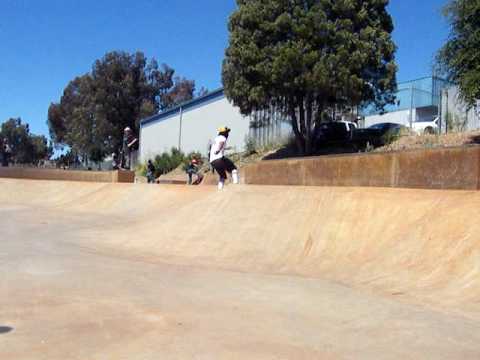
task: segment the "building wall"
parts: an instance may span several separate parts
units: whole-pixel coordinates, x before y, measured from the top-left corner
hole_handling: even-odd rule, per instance
[[[365,117],[365,128],[375,124],[387,122],[394,123],[402,124],[409,127],[410,119],[410,110],[404,110],[388,113],[381,115],[373,115]],[[416,117],[416,109],[413,109],[413,119],[417,118]]]
[[[408,127],[410,126],[410,110],[405,110],[401,111],[390,112],[382,115],[373,115],[365,117],[365,126],[367,127],[378,123],[382,123],[386,122],[402,124]],[[415,122],[427,121],[431,121],[438,116],[438,107],[428,106],[430,107],[426,107],[416,108],[412,109],[412,121]]]
[[[444,80],[435,76],[433,77],[427,77],[400,83],[398,85],[398,89],[395,95],[396,99],[395,103],[386,106],[384,110],[390,113],[401,111],[407,111],[411,108],[415,108],[438,107],[440,103],[440,98],[442,90],[446,88],[449,84]],[[361,109],[360,111],[363,116],[377,115],[381,112],[371,104]]]
[[[160,121],[142,125],[140,129],[140,157],[141,161],[145,161],[149,158],[161,153],[164,151],[173,147],[178,147],[179,139],[178,140],[179,132],[179,118],[177,114]]]
[[[205,105],[200,106],[190,111],[184,112],[182,122],[181,150],[185,152],[196,151],[207,152],[208,141],[213,139],[216,136],[217,130],[220,126],[227,126],[232,129],[228,141],[228,146],[232,147],[234,151],[243,151],[245,143],[245,138],[248,134],[250,121],[248,117],[242,116],[238,108],[232,106],[224,96]]]
[[[443,92],[441,99],[441,128],[442,132],[449,131],[466,131],[480,129],[480,116],[476,113],[475,108],[468,109],[464,102],[459,97],[459,93],[458,88],[454,86]],[[450,125],[449,129],[446,128],[447,118],[449,119]]]
[[[232,129],[228,142],[228,146],[232,147],[234,151],[243,151],[245,144],[245,139],[249,135],[250,119],[241,115],[239,109],[231,105],[223,94],[185,110],[173,112],[170,116],[160,117],[158,121],[153,121],[142,124],[140,132],[140,160],[145,161],[149,158],[175,147],[186,153],[193,151],[198,151],[206,155],[208,143],[216,136],[217,130],[220,126],[227,126]]]
[[[431,121],[438,116],[442,91],[448,87],[448,83],[444,80],[435,76],[422,78],[398,84],[398,90],[396,93],[396,100],[394,104],[388,105],[384,109],[389,112],[381,116],[378,110],[372,105],[365,107],[361,112],[365,117],[365,126],[369,126],[377,123],[386,122],[398,123],[406,126],[410,126],[410,108],[413,109],[411,121]]]

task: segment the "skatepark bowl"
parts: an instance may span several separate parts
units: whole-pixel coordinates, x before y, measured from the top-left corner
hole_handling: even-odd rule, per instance
[[[221,193],[213,186],[192,187],[171,185],[113,184],[78,182],[0,179],[0,302],[0,359],[385,359],[480,359],[480,192],[460,190],[419,190],[380,188],[229,185]]]

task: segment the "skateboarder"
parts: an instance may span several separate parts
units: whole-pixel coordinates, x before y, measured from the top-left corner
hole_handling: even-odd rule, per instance
[[[186,172],[188,175],[188,184],[191,185],[199,185],[203,178],[203,176],[199,171],[199,161],[195,158],[193,158],[190,162],[186,168]],[[193,183],[193,175],[196,175],[196,179]]]
[[[112,170],[119,170],[119,166],[117,154],[116,153],[112,153]]]
[[[8,167],[9,165],[10,160],[12,152],[12,151],[7,138],[4,138],[2,144],[1,152],[2,154],[2,166],[4,167]]]
[[[227,148],[226,144],[229,134],[231,130],[227,127],[222,127],[218,129],[218,136],[214,140],[210,152],[210,162],[212,166],[217,172],[219,175],[218,189],[221,190],[223,189],[225,180],[227,179],[227,172],[231,174],[233,183],[236,184],[239,182],[237,169],[235,165],[231,160],[224,156],[224,152]]]

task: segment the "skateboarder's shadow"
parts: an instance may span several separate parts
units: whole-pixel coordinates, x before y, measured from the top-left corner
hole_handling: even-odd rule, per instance
[[[9,332],[13,331],[13,328],[8,326],[0,326],[0,335],[3,334],[9,333]]]

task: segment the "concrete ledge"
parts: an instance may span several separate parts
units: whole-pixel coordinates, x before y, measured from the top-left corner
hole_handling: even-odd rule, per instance
[[[384,153],[327,156],[279,160],[271,160],[249,165],[242,169],[246,184],[277,185],[332,186],[361,186],[442,189],[480,190],[480,146],[471,147],[445,148]]]
[[[135,173],[131,171],[112,171],[108,172],[92,171],[72,171],[56,169],[28,168],[0,167],[0,178],[16,178],[21,179],[44,180],[76,181],[110,183],[133,183],[135,179]]]

